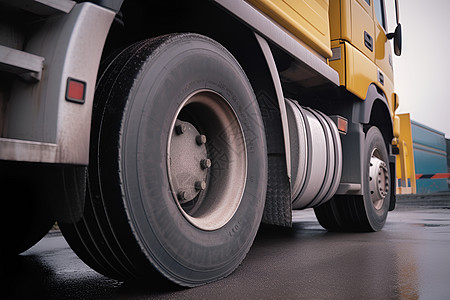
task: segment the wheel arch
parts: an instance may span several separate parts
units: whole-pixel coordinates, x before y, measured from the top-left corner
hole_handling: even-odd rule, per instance
[[[390,160],[391,170],[395,170],[395,156],[391,155],[391,151],[390,147],[393,136],[393,125],[390,111],[387,99],[382,90],[378,88],[375,84],[371,84],[368,88],[365,99],[362,100],[352,95],[347,94],[346,100],[344,105],[350,105],[348,110],[343,110],[343,115],[349,118],[349,130],[348,134],[342,137],[344,159],[343,174],[341,180],[342,187],[336,193],[341,195],[350,194],[361,195],[363,188],[363,164],[362,157],[365,135],[368,129],[372,126],[378,127],[383,137]],[[348,183],[356,183],[354,190],[348,190]],[[354,157],[361,157],[355,161]],[[391,184],[395,184],[394,179]],[[395,176],[390,177],[395,178]]]
[[[387,99],[383,91],[378,88],[375,84],[371,84],[368,89],[365,100],[355,103],[353,110],[353,119],[359,123],[378,127],[382,134],[387,145],[391,144],[393,136],[393,123],[389,106]]]

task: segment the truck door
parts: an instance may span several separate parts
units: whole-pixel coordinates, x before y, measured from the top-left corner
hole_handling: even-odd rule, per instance
[[[373,61],[375,59],[374,46],[375,30],[374,32],[373,15],[372,0],[354,0],[351,4],[352,28],[352,43],[354,47],[355,47]]]
[[[378,67],[384,74],[379,76],[383,76],[388,78],[378,78],[380,83],[385,86],[387,80],[389,80],[392,84],[393,80],[393,76],[392,55],[391,46],[386,36],[387,32],[387,24],[385,4],[384,0],[372,0],[374,8],[374,20],[376,40],[375,45],[375,62]]]

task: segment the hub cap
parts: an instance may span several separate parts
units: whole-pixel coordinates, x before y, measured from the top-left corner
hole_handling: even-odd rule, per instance
[[[369,181],[370,195],[372,202],[373,206],[378,210],[382,208],[384,200],[389,191],[389,175],[386,163],[380,159],[380,154],[376,148],[372,153],[370,161],[369,174]]]
[[[194,126],[190,123],[177,120],[175,124],[175,129],[172,134],[170,158],[171,156],[171,181],[173,188],[176,192],[179,203],[184,204],[189,202],[199,195],[200,191],[205,190],[206,188],[207,171],[211,165],[211,161],[207,158],[206,141],[206,136],[200,134]]]
[[[191,95],[184,101],[173,123],[168,143],[167,155],[168,174],[171,190],[175,201],[181,212],[187,220],[197,227],[203,230],[215,230],[220,228],[232,218],[238,207],[245,187],[247,171],[247,160],[244,133],[235,112],[226,100],[215,92],[208,90],[202,90]]]

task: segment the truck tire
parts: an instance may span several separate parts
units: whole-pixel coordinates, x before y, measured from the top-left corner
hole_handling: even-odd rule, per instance
[[[97,83],[92,125],[90,163],[88,170],[88,185],[83,218],[77,222],[60,224],[63,233],[71,247],[86,263],[99,272],[111,277],[123,280],[143,280],[155,284],[154,275],[161,273],[166,278],[182,286],[195,286],[220,279],[228,275],[241,263],[253,242],[262,217],[267,183],[267,157],[263,123],[253,90],[241,67],[228,51],[211,39],[195,34],[173,34],[135,43],[111,59]]]
[[[325,228],[332,231],[378,231],[382,229],[386,220],[390,202],[390,170],[387,149],[382,135],[378,128],[374,127],[370,127],[366,134],[364,159],[365,163],[363,191],[364,195],[336,195],[328,202],[316,208],[315,213],[320,224]]]

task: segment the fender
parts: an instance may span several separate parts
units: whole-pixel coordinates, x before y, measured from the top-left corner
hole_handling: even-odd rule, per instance
[[[353,106],[352,117],[352,122],[354,123],[369,124],[378,126],[382,133],[387,143],[389,145],[393,137],[393,127],[392,114],[390,110],[388,102],[384,94],[375,84],[371,84],[368,88],[365,100],[355,102]]]
[[[343,157],[344,163],[340,185],[336,194],[341,195],[349,194],[362,195],[363,188],[363,159],[362,155],[364,147],[364,142],[365,136],[364,129],[364,125],[370,125],[377,126],[380,130],[385,140],[391,160],[393,156],[390,153],[390,146],[393,136],[393,124],[388,102],[384,94],[372,83],[368,89],[364,100],[357,99],[352,103],[351,116],[346,116],[350,119],[347,135],[341,137],[343,148]],[[359,157],[358,161],[354,157]],[[392,178],[396,178],[393,174]]]

